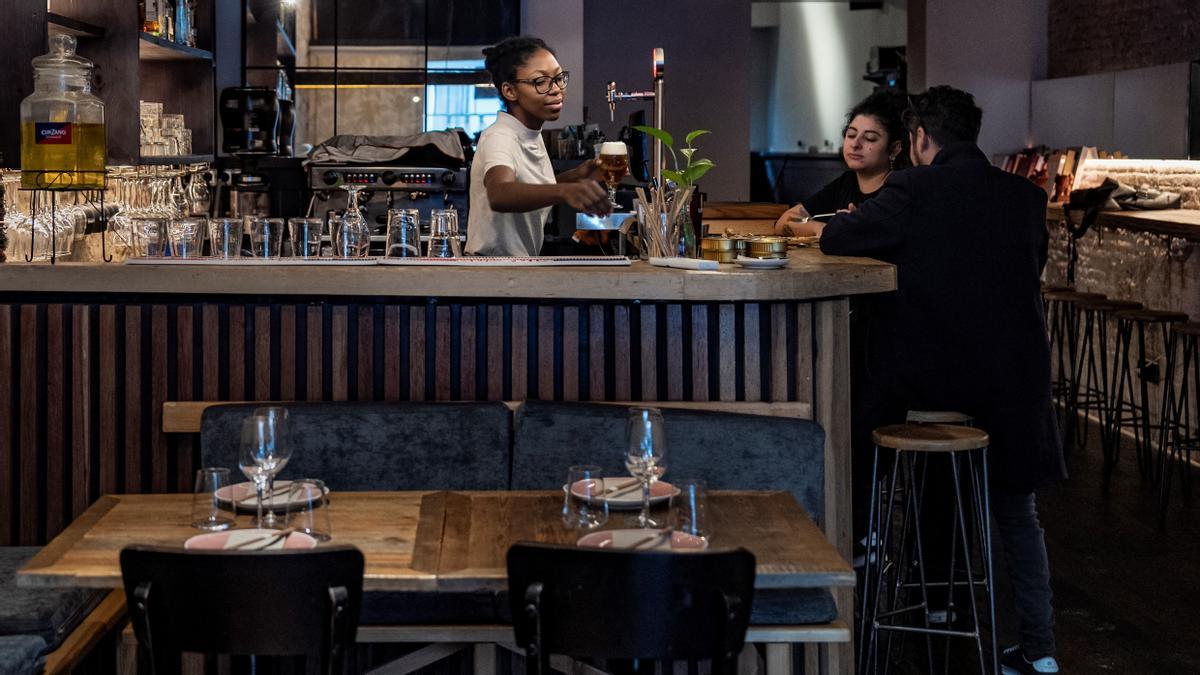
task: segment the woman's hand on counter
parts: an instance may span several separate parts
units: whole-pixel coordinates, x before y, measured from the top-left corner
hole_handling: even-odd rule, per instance
[[[818,234],[811,229],[816,220],[802,223],[800,221],[811,216],[802,204],[797,204],[783,213],[776,222],[774,229],[775,234],[782,236],[813,236]]]

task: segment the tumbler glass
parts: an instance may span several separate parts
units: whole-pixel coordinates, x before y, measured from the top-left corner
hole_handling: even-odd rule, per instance
[[[232,218],[222,218],[209,220],[209,238],[211,246],[210,256],[225,259],[240,257],[244,225],[242,219]]]
[[[291,482],[288,489],[287,504],[287,527],[308,534],[318,541],[328,541],[332,535],[329,508],[328,492],[323,481],[315,479],[299,479]]]
[[[457,219],[456,212],[451,209],[432,209],[431,214],[431,231],[427,254],[430,257],[452,258],[456,256],[457,242]]]
[[[229,488],[231,487],[230,470],[226,468],[207,467],[199,469],[196,473],[195,488],[193,499],[191,525],[199,529],[216,531],[230,528],[234,522],[232,494]]]
[[[707,513],[707,488],[705,480],[695,479],[683,479],[674,481],[674,485],[681,493],[672,498],[672,529],[687,535],[708,541],[710,534]]]
[[[569,467],[562,511],[563,522],[567,527],[589,529],[600,526],[607,522],[609,514],[605,485],[600,467],[593,465],[579,465]]]
[[[168,255],[167,219],[159,218],[138,218],[131,221],[135,251],[137,257],[163,257]]]
[[[421,253],[419,234],[419,211],[415,209],[393,209],[388,212],[388,225],[385,256],[390,257],[419,257]]]
[[[323,221],[319,218],[290,218],[288,222],[290,235],[291,253],[293,257],[309,258],[318,257],[320,253],[321,239],[323,232]]]
[[[253,218],[250,222],[251,249],[253,257],[266,258],[279,258],[281,254],[282,239],[285,235],[284,230],[284,220],[280,218]]]
[[[194,258],[199,257],[205,228],[205,220],[201,218],[185,218],[170,221],[168,225],[168,233],[172,255],[179,258]]]

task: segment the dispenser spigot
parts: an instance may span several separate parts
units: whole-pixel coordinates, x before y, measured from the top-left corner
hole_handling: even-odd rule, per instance
[[[608,81],[606,89],[606,95],[607,103],[610,113],[610,122],[615,121],[615,115],[617,87],[615,81]]]

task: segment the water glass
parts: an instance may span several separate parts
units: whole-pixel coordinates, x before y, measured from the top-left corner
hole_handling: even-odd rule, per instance
[[[319,218],[292,218],[288,220],[290,238],[291,252],[294,257],[309,258],[320,256],[321,239],[323,232],[323,221]]]
[[[168,254],[167,220],[159,218],[138,218],[132,220],[131,225],[133,232],[133,240],[136,256],[141,257],[164,257]]]
[[[627,445],[625,463],[632,476],[641,480],[643,497],[642,508],[637,520],[639,527],[656,527],[662,524],[649,518],[649,501],[651,484],[659,479],[665,472],[667,467],[666,456],[665,427],[661,411],[655,408],[634,407],[629,409],[627,420]]]
[[[251,250],[254,257],[265,258],[279,258],[281,254],[282,240],[284,236],[284,220],[280,218],[251,218],[250,223]]]
[[[431,214],[431,232],[427,254],[430,257],[452,258],[462,255],[457,237],[457,213],[452,209],[432,209]]]
[[[186,258],[194,258],[199,257],[205,228],[205,220],[201,218],[185,218],[170,221],[168,225],[168,234],[173,257]]]
[[[594,465],[581,465],[569,467],[562,511],[562,520],[567,527],[589,529],[605,524],[608,520],[609,510],[601,468]]]
[[[221,500],[219,491],[224,489],[228,493],[231,485],[230,470],[226,468],[207,467],[199,469],[196,473],[191,522],[193,527],[204,530],[217,531],[230,528],[234,523],[232,494],[227,494],[228,500]]]
[[[211,246],[211,257],[225,259],[240,257],[244,225],[242,219],[230,218],[209,220],[209,239]]]
[[[393,209],[388,212],[388,221],[385,256],[390,257],[420,257],[421,253],[419,234],[419,211],[415,209]]]
[[[328,541],[332,535],[332,531],[329,513],[329,503],[327,490],[323,481],[315,479],[300,479],[290,482],[287,498],[287,527],[309,535],[318,541]]]
[[[708,540],[710,534],[707,513],[707,490],[706,481],[699,479],[673,480],[674,486],[681,491],[672,501],[672,529],[697,538]]]

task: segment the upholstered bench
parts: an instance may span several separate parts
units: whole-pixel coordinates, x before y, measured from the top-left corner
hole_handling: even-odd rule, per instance
[[[101,602],[110,591],[78,588],[25,588],[16,585],[15,573],[39,552],[41,547],[0,547],[0,615],[0,675],[15,675],[41,672],[49,654],[60,647],[64,641]]]

